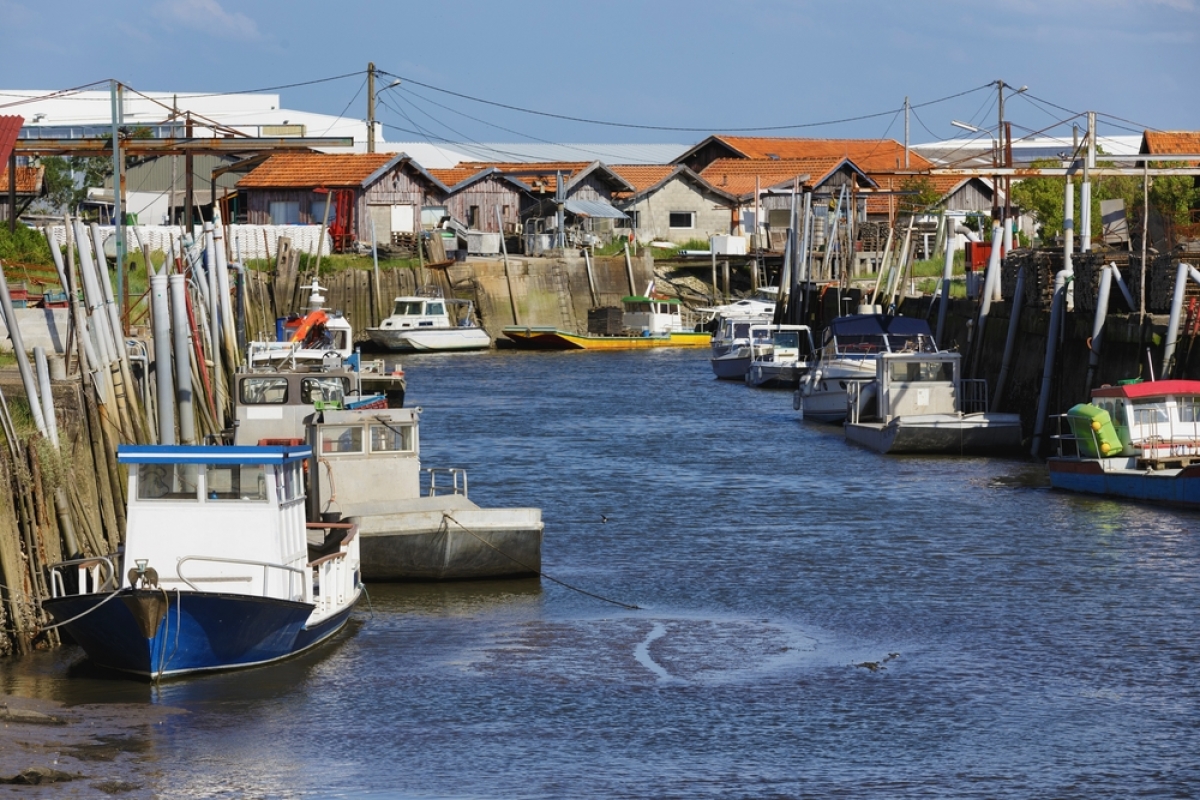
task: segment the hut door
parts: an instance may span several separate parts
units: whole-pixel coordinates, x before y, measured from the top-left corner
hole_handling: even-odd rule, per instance
[[[391,231],[396,232],[411,233],[415,231],[414,224],[414,206],[410,204],[391,205]]]

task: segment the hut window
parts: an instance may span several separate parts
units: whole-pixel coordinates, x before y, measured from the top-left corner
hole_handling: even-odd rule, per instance
[[[270,208],[271,224],[277,225],[300,224],[299,201],[271,201]]]
[[[669,227],[673,229],[692,229],[695,227],[694,222],[695,213],[690,211],[673,211],[669,213]]]
[[[474,229],[479,229],[479,206],[474,205],[469,207],[468,212],[467,227]]]
[[[640,228],[640,211],[631,209],[625,211],[628,218],[628,227],[635,228]]]

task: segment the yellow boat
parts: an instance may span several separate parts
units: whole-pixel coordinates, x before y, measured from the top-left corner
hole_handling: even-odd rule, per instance
[[[597,309],[589,315],[589,333],[569,332],[549,326],[508,326],[502,329],[503,334],[518,348],[552,350],[622,350],[664,347],[708,347],[712,336],[709,332],[688,329],[682,321],[682,305],[678,299],[650,295],[625,297],[621,299],[625,307],[618,322],[615,318],[620,309]]]

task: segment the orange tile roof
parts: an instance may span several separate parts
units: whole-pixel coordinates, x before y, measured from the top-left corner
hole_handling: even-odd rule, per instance
[[[459,183],[472,177],[489,168],[485,166],[466,166],[460,164],[453,168],[429,169],[428,172],[447,186],[452,188]]]
[[[904,148],[902,143],[889,139],[822,139],[747,137],[718,135],[714,137],[749,159],[791,159],[821,157],[848,158],[869,175],[876,170],[892,170],[904,167]],[[910,149],[909,164],[911,169],[920,169],[932,166],[931,162]]]
[[[276,154],[251,171],[237,183],[238,188],[358,187],[371,174],[394,158],[397,154],[387,153],[359,154],[330,154],[310,152]]]
[[[735,195],[753,194],[757,182],[759,189],[773,187],[798,177],[809,176],[802,181],[802,186],[813,186],[827,176],[843,159],[839,157],[823,157],[819,158],[773,159],[756,160],[731,158],[715,160],[700,173],[701,177],[717,188]]]
[[[1143,135],[1142,153],[1163,155],[1172,154],[1189,154],[1200,153],[1200,131],[1152,131],[1146,130]]]
[[[23,195],[37,195],[41,194],[43,183],[44,167],[39,166],[35,167],[16,167],[16,193]],[[8,193],[9,183],[9,177],[7,165],[0,172],[0,197]]]
[[[557,191],[557,173],[562,173],[565,180],[569,181],[575,174],[584,170],[595,162],[461,162],[455,169],[473,166],[476,171],[492,167],[506,173],[539,173],[513,176],[533,190],[544,190],[547,194]]]
[[[635,193],[641,192],[659,183],[676,169],[676,165],[609,165],[610,169],[622,177],[634,187]]]

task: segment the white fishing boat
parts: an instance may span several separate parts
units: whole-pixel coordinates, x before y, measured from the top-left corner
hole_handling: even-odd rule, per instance
[[[392,314],[383,320],[378,327],[366,329],[367,334],[374,343],[390,350],[405,351],[463,351],[487,349],[491,344],[491,338],[474,318],[474,306],[472,301],[444,297],[438,287],[425,287],[417,295],[396,297]]]
[[[815,350],[810,327],[802,325],[781,324],[772,326],[771,347],[758,354],[751,362],[745,376],[746,383],[751,386],[769,388],[797,388],[802,377],[810,368],[815,354]]]
[[[51,597],[41,603],[97,665],[152,679],[263,664],[289,657],[323,642],[343,627],[362,592],[359,573],[359,540],[351,523],[306,523],[304,478],[312,451],[308,446],[120,446],[117,459],[129,469],[127,524],[123,554],[64,562],[50,567]],[[308,534],[315,534],[316,546],[307,545]]]
[[[832,423],[843,423],[847,414],[847,386],[850,381],[872,380],[876,374],[876,361],[881,354],[891,352],[926,353],[936,352],[932,333],[927,322],[919,319],[879,314],[860,314],[835,318],[825,329],[815,365],[803,376],[794,395],[793,406],[805,420]]]
[[[422,468],[420,458],[419,409],[385,409],[368,411],[328,410],[316,414],[309,427],[309,439],[318,453],[320,468],[313,471],[313,513],[320,518],[354,523],[361,539],[363,578],[368,581],[407,581],[513,577],[540,573],[543,522],[540,508],[481,508],[469,499],[466,471],[453,468]],[[427,486],[423,490],[421,474],[425,473]]]
[[[754,317],[744,318],[724,318],[713,335],[710,343],[711,353],[710,364],[716,377],[725,380],[744,380],[752,361],[769,352],[771,348],[772,326],[769,320]]]
[[[871,380],[847,380],[847,418],[844,426],[846,439],[882,453],[921,453],[998,455],[1013,453],[1021,447],[1022,431],[1020,414],[988,412],[986,380],[961,377],[961,354],[954,352],[882,352],[874,362],[876,373]]]
[[[345,394],[384,394],[392,407],[402,407],[406,388],[406,381],[402,365],[382,359],[364,359],[354,348],[354,332],[349,320],[339,312],[325,308],[324,290],[314,277],[310,291],[308,310],[305,314],[279,320],[276,341],[256,340],[248,344],[245,369],[254,372],[304,372],[311,373],[347,370],[354,373],[353,385],[347,385]]]

